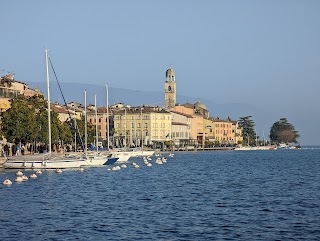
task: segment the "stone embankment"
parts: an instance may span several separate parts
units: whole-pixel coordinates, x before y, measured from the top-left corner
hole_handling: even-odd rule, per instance
[[[3,157],[0,157],[0,169],[3,165],[3,163],[7,160]]]

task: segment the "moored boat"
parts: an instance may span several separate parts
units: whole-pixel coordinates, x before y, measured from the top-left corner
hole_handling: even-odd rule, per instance
[[[41,169],[72,168],[79,168],[79,167],[87,164],[86,160],[82,158],[77,158],[75,157],[71,159],[72,158],[60,157],[53,158],[47,157],[48,158],[43,157],[27,156],[29,157],[19,158],[13,158],[7,159],[7,161],[2,165],[6,168],[11,169]]]
[[[86,160],[87,160],[85,165],[82,166],[97,166],[108,165],[112,165],[120,158],[116,157],[112,157],[111,154],[105,155],[104,155],[100,153],[94,153],[90,154],[87,154],[86,156]]]
[[[47,169],[68,168],[78,168],[81,166],[87,164],[86,159],[77,156],[73,158],[67,158],[59,155],[55,157],[52,156],[51,147],[51,107],[50,94],[49,71],[49,64],[48,66],[49,59],[48,55],[48,51],[46,48],[45,52],[46,64],[46,73],[48,96],[48,106],[47,110],[48,116],[48,153],[43,155],[38,155],[26,156],[14,158],[7,159],[3,166],[6,168],[30,169],[36,168],[37,169]]]

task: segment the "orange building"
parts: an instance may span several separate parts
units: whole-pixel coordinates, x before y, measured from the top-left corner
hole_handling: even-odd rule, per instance
[[[186,106],[175,106],[175,107],[168,110],[169,111],[173,111],[179,113],[186,114],[192,117],[191,120],[191,133],[190,138],[194,140],[197,140],[201,142],[203,137],[203,116],[199,114],[195,113],[195,109],[184,107]]]

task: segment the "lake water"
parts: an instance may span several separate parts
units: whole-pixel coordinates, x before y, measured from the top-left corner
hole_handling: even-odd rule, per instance
[[[0,185],[0,240],[289,240],[320,240],[320,149],[304,149],[302,150],[250,151],[226,151],[177,153],[163,165],[153,164],[152,168],[145,166],[141,158],[131,159],[140,165],[141,169],[135,169],[131,165],[116,172],[108,171],[106,167],[86,169],[83,173],[76,170],[67,170],[60,174],[50,171],[46,171],[36,179],[19,184],[15,183],[8,187]],[[0,174],[1,183],[8,177],[13,181],[16,172],[1,169]],[[27,171],[28,176],[32,173]]]

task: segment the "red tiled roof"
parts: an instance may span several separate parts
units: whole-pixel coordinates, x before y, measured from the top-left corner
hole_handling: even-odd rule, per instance
[[[68,111],[62,107],[61,107],[51,104],[51,110],[56,112],[59,113],[64,114],[68,114]]]

